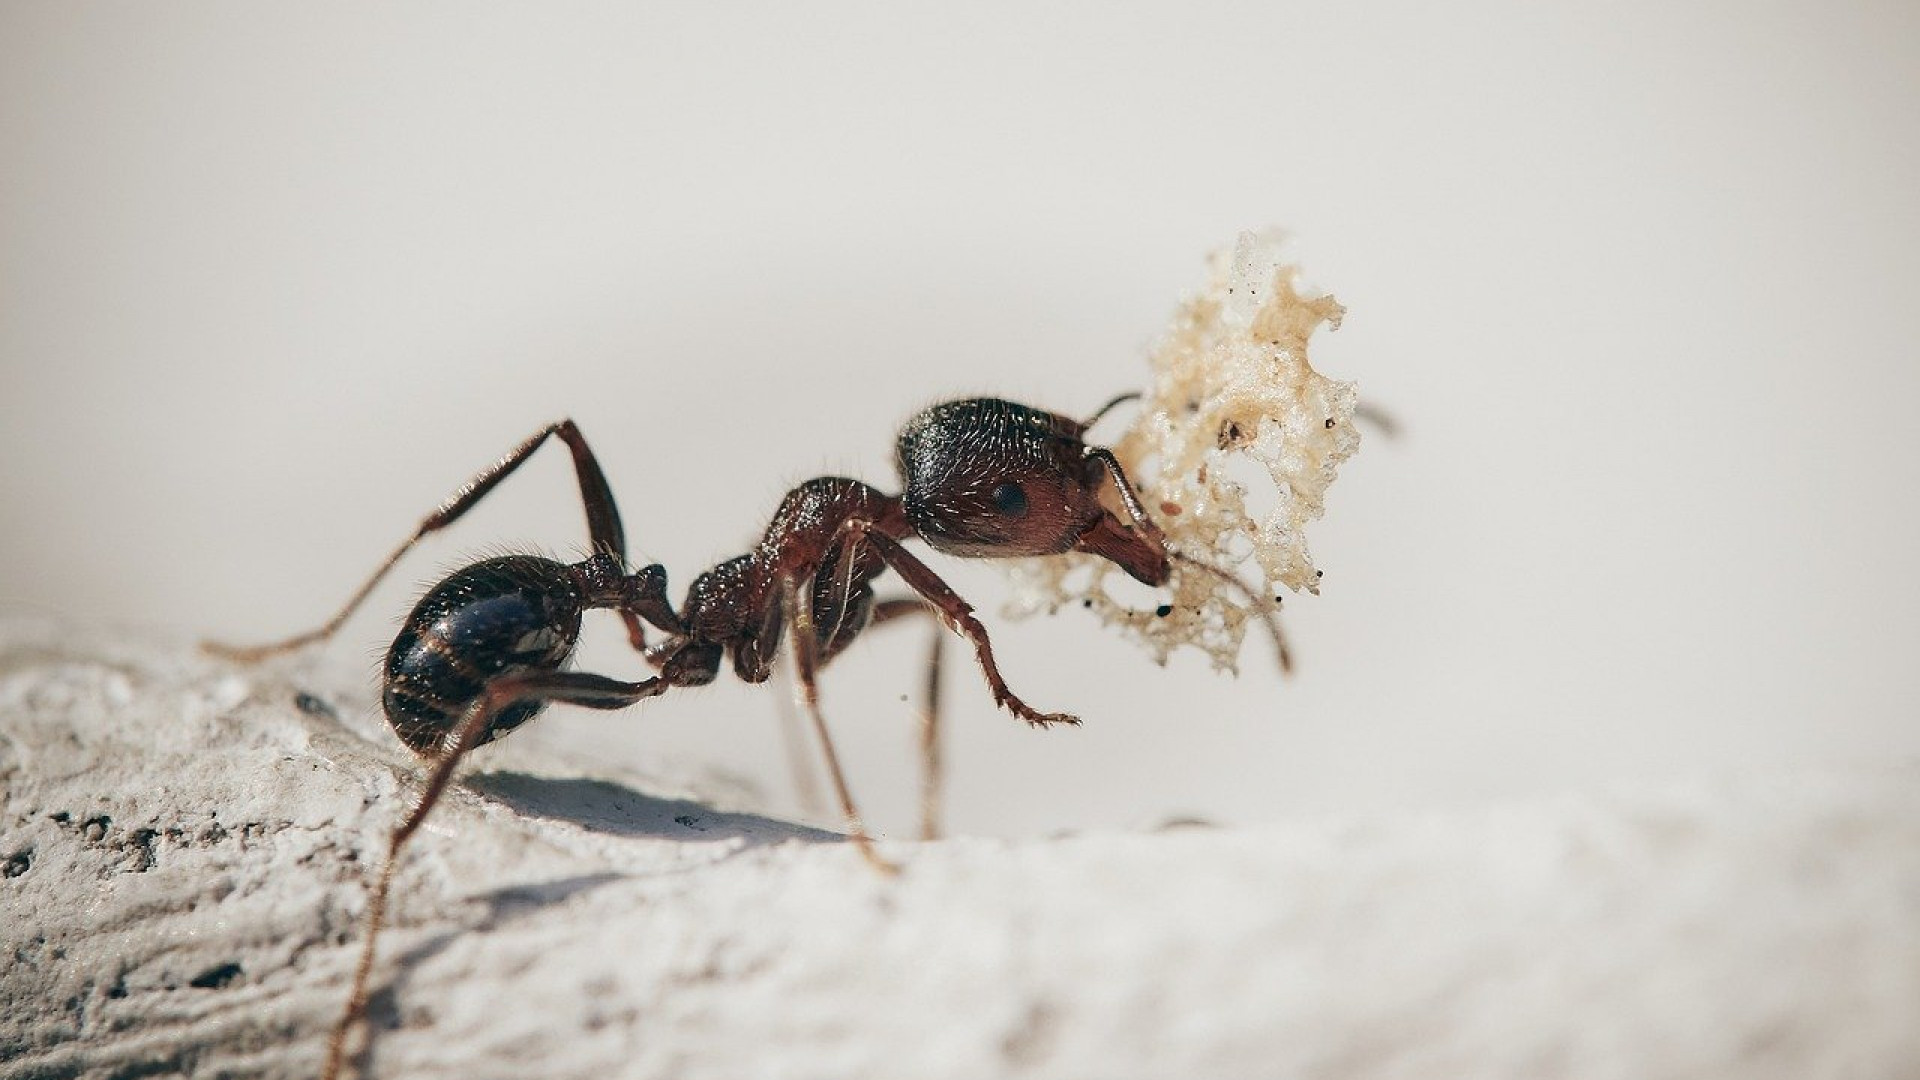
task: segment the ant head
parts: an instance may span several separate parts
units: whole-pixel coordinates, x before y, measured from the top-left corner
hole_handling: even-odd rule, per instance
[[[898,440],[897,459],[905,488],[903,499],[906,516],[916,533],[936,550],[967,557],[1039,556],[1078,550],[1106,557],[1146,584],[1163,584],[1169,576],[1168,556],[1161,532],[1140,509],[1137,498],[1111,453],[1083,442],[1086,424],[1000,399],[982,398],[939,403],[909,420]]]

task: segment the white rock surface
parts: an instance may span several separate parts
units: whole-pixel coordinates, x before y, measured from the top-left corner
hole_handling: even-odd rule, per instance
[[[366,1071],[384,1077],[1611,1077],[1920,1076],[1920,777],[1911,772],[1736,779],[1435,816],[884,847],[906,870],[884,881],[833,835],[648,793],[619,778],[497,772],[483,753],[407,860],[379,964]],[[0,1077],[312,1076],[354,959],[368,867],[418,770],[373,724],[366,690],[303,686],[274,671],[237,672],[171,644],[0,621],[1,944],[12,956],[0,981]]]

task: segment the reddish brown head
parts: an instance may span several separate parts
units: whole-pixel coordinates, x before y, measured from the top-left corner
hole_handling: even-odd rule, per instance
[[[897,459],[905,487],[903,498],[907,518],[917,534],[936,550],[967,557],[1005,557],[1047,555],[1077,550],[1105,557],[1145,584],[1162,585],[1169,577],[1168,555],[1162,533],[1144,513],[1121,468],[1107,450],[1084,443],[1084,423],[999,399],[979,398],[942,403],[922,411],[906,424],[898,440]]]

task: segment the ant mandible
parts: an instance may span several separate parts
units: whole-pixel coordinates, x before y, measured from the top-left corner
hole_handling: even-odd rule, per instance
[[[348,1032],[364,1010],[375,945],[398,860],[470,751],[527,723],[552,701],[599,709],[621,709],[674,688],[709,684],[729,656],[736,675],[750,684],[768,680],[781,639],[788,641],[801,701],[815,731],[853,843],[868,862],[887,874],[896,870],[875,852],[849,793],[818,704],[817,672],[868,627],[908,614],[931,613],[972,644],[994,701],[1033,726],[1079,723],[1071,714],[1037,711],[1007,687],[974,609],[902,543],[915,537],[937,551],[972,558],[1040,556],[1079,551],[1105,558],[1148,586],[1166,585],[1175,558],[1239,586],[1230,575],[1170,550],[1111,449],[1084,441],[1088,429],[1129,394],[1111,400],[1085,422],[992,397],[948,401],[923,410],[903,427],[895,449],[904,492],[896,497],[852,479],[820,476],[787,493],[758,546],[697,576],[677,611],[668,599],[666,571],[657,563],[629,572],[623,528],[609,485],[581,430],[569,419],[542,429],[475,477],[427,517],[326,624],[314,631],[260,647],[208,646],[229,659],[252,662],[330,637],[417,541],[455,522],[553,436],[570,450],[588,523],[592,554],[574,564],[526,554],[489,558],[459,569],[428,591],[409,614],[384,660],[383,706],[389,722],[406,746],[432,763],[417,803],[396,828],[369,903],[366,934],[346,1009],[331,1038],[325,1078],[339,1074]],[[586,610],[606,608],[622,616],[632,645],[658,673],[638,682],[567,670]],[[916,596],[877,603],[871,582],[891,569]],[[650,643],[646,624],[666,635]]]

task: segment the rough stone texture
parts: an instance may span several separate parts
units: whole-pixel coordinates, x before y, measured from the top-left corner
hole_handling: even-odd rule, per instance
[[[542,765],[537,774],[491,771],[484,753],[406,861],[378,970],[367,1071],[385,1077],[958,1077],[1917,1076],[1920,1064],[1920,776],[1908,772],[1733,779],[1424,817],[884,847],[906,870],[884,881],[835,836]],[[365,688],[299,686],[279,672],[227,669],[178,644],[0,621],[0,944],[13,953],[0,982],[0,1077],[312,1076],[353,962],[367,869],[418,770],[374,724]]]

